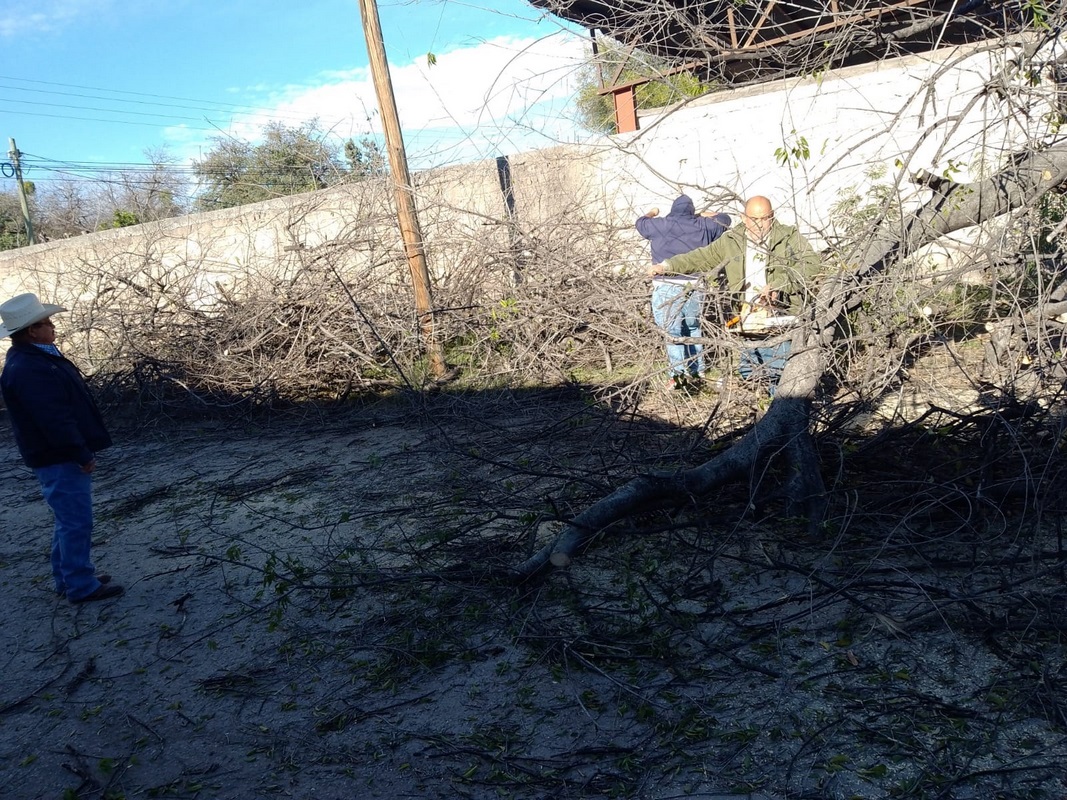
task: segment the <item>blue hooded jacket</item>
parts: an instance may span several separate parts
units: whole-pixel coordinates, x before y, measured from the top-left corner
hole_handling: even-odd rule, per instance
[[[657,265],[674,256],[681,255],[712,243],[729,228],[731,221],[727,214],[719,214],[714,217],[704,217],[696,214],[693,199],[683,194],[673,202],[670,213],[664,218],[642,216],[635,221],[638,232],[650,242],[652,262]]]

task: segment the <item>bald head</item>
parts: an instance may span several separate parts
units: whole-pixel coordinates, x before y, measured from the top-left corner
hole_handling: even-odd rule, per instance
[[[750,239],[754,241],[761,241],[768,235],[774,220],[774,213],[770,200],[763,196],[753,196],[746,203],[743,215],[743,220]]]

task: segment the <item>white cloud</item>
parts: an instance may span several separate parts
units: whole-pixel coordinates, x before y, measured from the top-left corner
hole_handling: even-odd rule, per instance
[[[0,39],[21,35],[52,32],[67,26],[83,17],[102,14],[108,11],[112,5],[111,0],[36,0],[32,4],[24,2],[5,3],[0,9]]]
[[[576,73],[587,56],[585,41],[575,35],[560,33],[540,39],[503,37],[438,54],[432,67],[425,59],[390,65],[390,73],[409,156],[417,168],[467,161],[547,145],[560,140],[572,140],[576,133],[572,110]],[[226,132],[239,138],[254,140],[265,123],[272,119],[291,125],[317,116],[322,126],[340,139],[381,132],[374,88],[368,68],[320,75],[318,85],[278,87],[266,97],[259,86],[256,100],[243,100],[274,111],[232,123]],[[170,131],[176,150],[194,144],[191,131]]]

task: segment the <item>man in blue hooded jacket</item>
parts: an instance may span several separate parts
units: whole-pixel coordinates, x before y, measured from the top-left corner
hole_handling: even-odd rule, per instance
[[[701,337],[700,318],[704,295],[699,277],[687,275],[653,275],[652,306],[654,320],[667,336],[666,348],[668,363],[668,389],[681,388],[687,378],[698,380],[704,373],[703,345],[682,340]],[[712,243],[730,227],[731,219],[727,214],[695,213],[694,201],[684,193],[675,200],[668,215],[660,219],[658,209],[653,209],[636,220],[637,231],[650,242],[652,264],[660,264],[672,257],[684,254]]]
[[[123,594],[123,587],[110,582],[110,576],[96,573],[90,557],[93,523],[91,476],[96,464],[96,453],[113,444],[100,413],[78,369],[55,347],[55,328],[50,316],[66,309],[56,305],[42,304],[35,295],[27,292],[0,305],[0,337],[10,336],[12,340],[0,379],[0,387],[22,459],[34,471],[42,487],[42,493],[55,518],[51,552],[51,563],[56,592],[76,603],[108,599]]]

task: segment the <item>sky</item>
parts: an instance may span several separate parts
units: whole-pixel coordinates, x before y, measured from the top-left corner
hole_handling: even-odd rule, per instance
[[[0,0],[0,192],[15,189],[7,151],[12,137],[20,152],[24,179],[43,187],[64,179],[87,180],[109,169],[131,169],[149,162],[146,152],[165,148],[169,156],[185,166],[210,151],[214,137],[231,137],[254,142],[267,121],[295,127],[313,118],[339,142],[381,132],[357,0],[136,0]],[[519,0],[379,0],[379,15],[409,161],[415,170],[511,154],[582,138],[573,103],[577,76],[589,50],[587,33]]]

